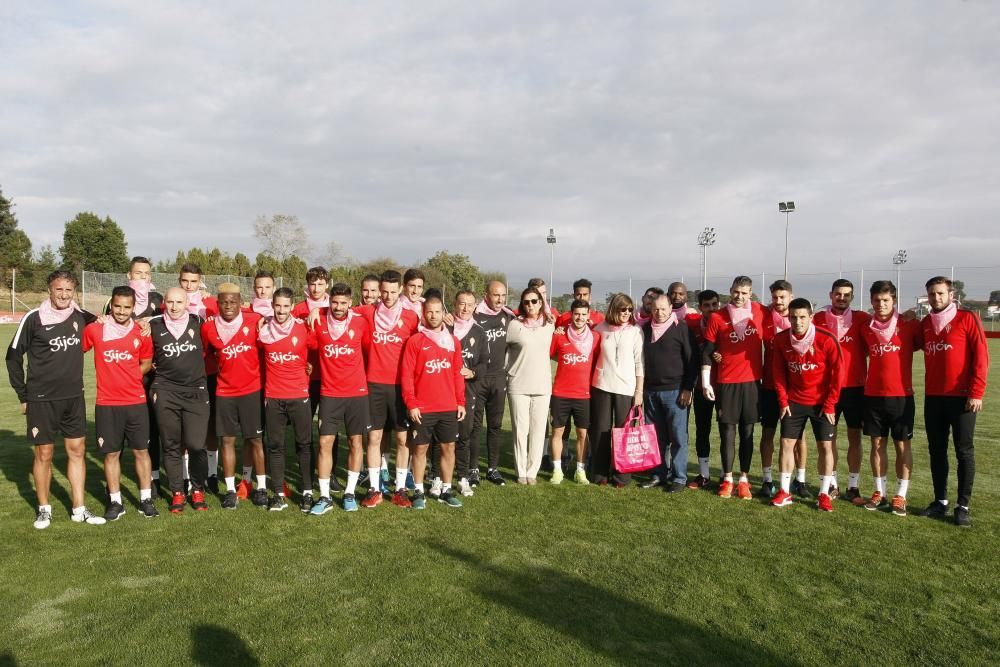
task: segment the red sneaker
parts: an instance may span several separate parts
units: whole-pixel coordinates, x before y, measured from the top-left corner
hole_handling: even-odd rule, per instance
[[[186,498],[182,492],[174,492],[169,505],[169,511],[172,513],[182,513],[186,502]]]
[[[752,493],[750,485],[748,481],[740,481],[737,485],[737,496],[741,499],[747,500],[752,499]]]
[[[720,483],[719,489],[717,495],[721,498],[731,498],[733,489],[733,482],[729,480],[725,480]]]
[[[192,492],[191,497],[191,503],[193,508],[198,511],[204,511],[208,510],[208,506],[205,500],[203,491],[197,490]]]
[[[249,498],[252,491],[252,487],[250,483],[245,480],[241,480],[237,485],[236,493],[238,498],[244,500]]]
[[[706,488],[709,484],[709,480],[701,475],[698,476],[689,481],[687,485],[689,489],[701,489]]]
[[[820,511],[831,512],[833,511],[832,498],[829,494],[819,494],[817,504],[817,506]]]
[[[772,506],[779,507],[784,507],[793,504],[793,499],[790,493],[782,489],[781,488],[771,501]]]
[[[397,506],[403,508],[412,508],[412,503],[404,490],[400,490],[393,493],[391,500],[392,503]]]
[[[287,483],[283,482],[283,494],[286,498],[290,497],[290,492],[288,486],[287,488]]]
[[[369,489],[366,495],[362,500],[360,504],[366,508],[374,508],[383,502],[383,494],[373,489]]]
[[[864,508],[870,511],[874,511],[885,505],[887,502],[883,495],[876,491],[872,493],[871,499],[864,503]]]

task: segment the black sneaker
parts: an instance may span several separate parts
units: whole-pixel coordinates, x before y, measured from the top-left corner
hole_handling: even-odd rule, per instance
[[[498,486],[505,486],[505,482],[503,477],[499,470],[493,469],[488,471],[486,476],[486,480]]]
[[[947,514],[947,506],[937,500],[932,501],[925,509],[919,512],[919,516],[923,517],[939,519],[945,518]]]
[[[472,487],[478,487],[480,484],[480,473],[478,468],[474,468],[470,470],[469,479],[469,485]]]
[[[268,495],[266,489],[258,488],[251,493],[251,501],[255,506],[262,507],[268,506]]]
[[[154,518],[160,515],[159,514],[151,498],[140,501],[139,508],[140,515],[146,518]]]
[[[665,486],[665,492],[673,494],[675,493],[679,493],[685,490],[687,487],[686,483],[677,482],[673,482]]]
[[[766,481],[761,484],[758,494],[758,496],[766,498],[773,498],[776,494],[776,489],[775,485],[773,481]]]
[[[217,475],[212,475],[207,478],[206,485],[209,491],[214,495],[218,495],[219,491],[219,484]]]
[[[343,488],[340,484],[335,475],[331,475],[331,492],[342,492]]]
[[[287,504],[284,497],[277,494],[273,494],[267,504],[268,510],[274,512],[284,510],[287,506]]]
[[[362,486],[366,484],[369,478],[368,470],[363,470],[360,474],[358,480],[358,486]]]
[[[125,514],[125,508],[121,503],[115,502],[110,502],[104,515],[105,521],[115,521]]]
[[[300,512],[308,514],[312,508],[313,504],[312,494],[306,494],[301,497],[300,503]]]
[[[804,500],[812,500],[814,497],[809,488],[807,482],[798,482],[796,479],[792,484],[792,493],[800,498]]]
[[[969,516],[969,509],[960,506],[956,506],[954,513],[954,521],[957,526],[964,527],[971,527],[971,522]]]
[[[239,503],[237,495],[235,491],[228,491],[222,500],[221,505],[223,509],[235,509]]]
[[[645,489],[649,489],[658,487],[664,485],[664,483],[658,475],[653,475],[648,481],[641,484],[641,488]]]

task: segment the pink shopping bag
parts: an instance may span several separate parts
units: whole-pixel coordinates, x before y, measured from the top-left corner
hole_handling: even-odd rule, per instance
[[[633,407],[623,428],[612,428],[613,463],[616,470],[621,473],[630,473],[648,470],[660,465],[662,461],[654,425],[645,423],[642,409],[638,407]]]

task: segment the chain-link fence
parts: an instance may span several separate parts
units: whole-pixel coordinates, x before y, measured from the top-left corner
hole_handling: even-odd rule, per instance
[[[102,309],[109,298],[114,287],[129,284],[126,274],[102,273],[83,271],[81,278],[81,307],[92,312]],[[202,279],[203,287],[213,295],[219,284],[231,282],[239,285],[244,301],[249,301],[253,294],[253,277],[222,275],[203,275]],[[155,291],[162,293],[170,287],[178,285],[178,275],[174,273],[153,273],[150,278]],[[282,287],[282,278],[276,278],[276,287]]]

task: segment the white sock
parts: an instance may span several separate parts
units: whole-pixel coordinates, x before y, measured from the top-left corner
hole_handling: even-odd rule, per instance
[[[822,495],[824,494],[828,494],[830,489],[832,480],[832,476],[824,476],[820,476],[820,489],[819,493]]]
[[[748,477],[745,473],[741,473],[739,478],[739,482],[741,483],[746,482],[748,481]]]
[[[406,468],[401,468],[397,466],[395,478],[395,484],[396,490],[403,490],[405,487],[407,472]]]
[[[579,471],[585,471],[586,467],[584,463],[578,461],[576,465],[576,469]]]
[[[236,492],[235,477],[233,476],[229,477],[225,477],[225,483],[227,492]]]
[[[787,493],[790,491],[790,485],[792,474],[790,473],[779,473],[780,481],[780,485],[782,490]]]
[[[885,496],[886,477],[876,477],[874,481],[875,485],[876,492],[883,496]]]
[[[763,482],[772,482],[772,469],[769,465],[769,467],[763,467]]]
[[[831,488],[835,488],[839,489],[838,475],[835,469],[830,476],[831,479],[830,484]]]
[[[243,466],[242,471],[242,479],[249,481],[253,473],[252,466]]]
[[[320,497],[330,497],[330,477],[325,479],[319,479]]]
[[[948,505],[949,501],[948,499],[944,499],[942,500],[938,500],[939,503],[946,507]]]
[[[898,483],[897,494],[905,499],[908,489],[909,483],[909,479],[901,479],[897,481],[897,485]]]
[[[449,492],[452,486],[451,483],[443,483],[442,488],[442,495]]]
[[[257,485],[257,489],[266,489],[266,475],[256,475]]]
[[[78,507],[74,507],[72,510],[73,515],[81,515],[86,510],[85,506],[80,506]]]
[[[369,478],[368,482],[370,488],[374,490],[380,490],[380,469],[377,467],[368,467]]]
[[[278,496],[283,498],[285,495],[283,491],[281,490],[279,490],[277,494]]]
[[[140,489],[140,501],[149,500],[151,499],[151,488],[144,489]]]
[[[190,479],[189,468],[189,456],[186,451],[183,456],[182,477],[185,481]]]
[[[115,492],[109,494],[111,502],[121,504],[122,500],[121,499],[121,492]]]
[[[354,494],[358,480],[360,476],[360,472],[348,471],[346,488],[345,489],[345,494]]]
[[[388,466],[386,457],[383,454],[381,457],[381,470],[388,470]]]
[[[47,505],[39,505],[39,511],[46,511],[51,513],[52,508],[50,504],[45,504]]]
[[[796,472],[796,478],[799,483],[806,483],[806,468],[798,468]]]
[[[700,475],[707,480],[710,476],[709,461],[709,457],[699,457],[698,460],[699,465],[699,469]]]
[[[219,455],[218,450],[213,451],[209,450],[207,452],[207,472],[208,476],[216,476],[218,471]]]
[[[160,471],[158,470],[153,470],[151,474],[151,478],[154,480],[158,480],[160,477]]]
[[[860,477],[860,473],[849,473],[848,480],[848,488],[858,488],[859,484]]]
[[[439,485],[442,483],[441,477],[435,476],[432,481],[432,484]]]
[[[562,463],[561,458],[552,458],[553,468],[553,472],[557,471],[562,472]]]

